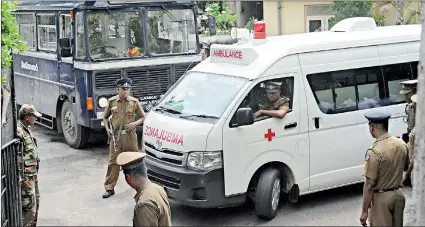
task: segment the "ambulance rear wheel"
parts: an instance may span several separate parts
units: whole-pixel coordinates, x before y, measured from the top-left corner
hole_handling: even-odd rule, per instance
[[[255,198],[255,208],[257,216],[261,219],[265,220],[269,220],[273,219],[276,215],[279,207],[280,198],[281,194],[281,176],[280,171],[274,168],[271,168],[264,170],[260,176],[257,186]]]
[[[63,132],[64,137],[68,145],[73,148],[78,149],[82,148],[88,143],[89,133],[89,129],[83,126],[78,124],[76,118],[72,109],[72,105],[68,100],[63,103],[63,104],[61,112],[61,120]]]

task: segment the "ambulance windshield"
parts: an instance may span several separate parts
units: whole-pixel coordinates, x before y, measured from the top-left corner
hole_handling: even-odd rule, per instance
[[[182,80],[164,99],[157,107],[155,110],[161,112],[167,112],[185,119],[187,117],[195,120],[213,122],[217,121],[221,116],[240,90],[248,81],[247,79],[236,77],[216,74],[196,72],[189,72]]]

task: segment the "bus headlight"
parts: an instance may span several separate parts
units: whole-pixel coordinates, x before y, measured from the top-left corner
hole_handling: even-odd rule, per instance
[[[222,168],[222,152],[220,151],[213,151],[209,152],[193,152],[189,153],[187,160],[187,165],[189,169],[205,171],[208,170],[212,170]]]
[[[103,108],[107,106],[108,102],[108,100],[104,97],[103,97],[99,99],[98,103],[101,108]]]

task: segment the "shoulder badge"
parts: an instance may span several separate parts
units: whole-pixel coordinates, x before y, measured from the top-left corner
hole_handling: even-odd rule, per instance
[[[130,101],[134,101],[136,102],[139,100],[137,98],[130,96],[128,96],[128,98]]]
[[[113,96],[110,98],[109,98],[108,102],[115,100],[120,96],[116,95],[114,96]]]
[[[365,161],[368,161],[370,159],[370,155],[369,150],[368,150],[365,155]]]
[[[283,103],[290,102],[290,98],[289,98],[285,96],[283,96],[282,99]]]
[[[144,206],[148,206],[152,208],[157,211],[159,211],[159,209],[157,205],[156,206],[155,202],[151,201],[140,201],[140,199],[137,203],[137,206],[138,208]]]

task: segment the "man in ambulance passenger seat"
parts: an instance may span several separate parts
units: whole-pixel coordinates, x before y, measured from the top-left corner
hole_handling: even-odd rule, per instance
[[[254,113],[254,119],[259,117],[262,115],[267,115],[271,117],[282,118],[283,118],[290,109],[290,99],[284,96],[281,96],[281,88],[280,83],[273,82],[269,82],[265,84],[265,90],[267,94],[267,98],[265,101],[264,99],[259,102],[258,106],[259,110],[258,111]]]

